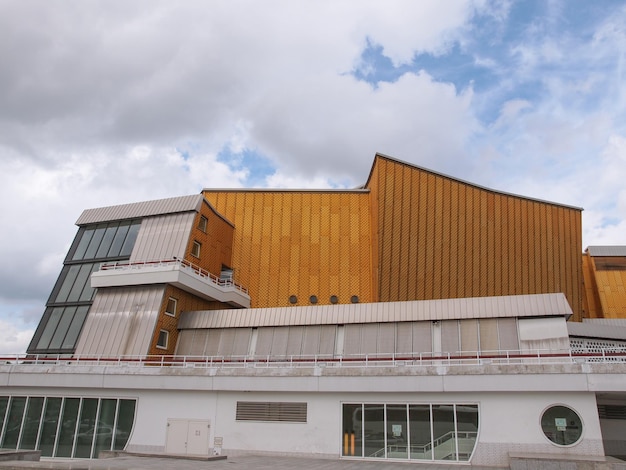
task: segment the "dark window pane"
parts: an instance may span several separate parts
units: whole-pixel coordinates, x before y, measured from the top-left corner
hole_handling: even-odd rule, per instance
[[[386,432],[387,454],[387,458],[391,458],[408,459],[408,438],[407,415],[407,406],[402,404],[392,405],[387,404],[386,407]]]
[[[362,428],[361,424],[362,412],[362,404],[344,404],[343,408],[342,425],[343,423],[342,448],[342,456],[355,456],[362,457]]]
[[[107,257],[107,255],[114,239],[117,228],[117,223],[113,226],[109,226],[106,230],[102,241],[99,247],[95,257],[98,258],[102,258]]]
[[[79,260],[83,259],[87,248],[92,238],[95,229],[87,229],[83,231],[80,241],[76,250],[71,260]]]
[[[90,301],[93,299],[96,289],[91,287],[91,274],[99,269],[101,263],[95,263],[90,265],[89,266],[89,273],[81,293],[79,297],[79,301]]]
[[[86,318],[89,307],[87,306],[82,306],[77,308],[77,310],[73,318],[61,347],[61,349],[74,349],[79,336],[81,330]]]
[[[122,222],[119,227],[116,233],[110,248],[107,254],[108,257],[118,257],[122,248],[125,239],[127,235],[129,230],[130,224],[129,222]]]
[[[432,458],[430,405],[409,405],[410,441],[410,459],[420,459],[431,460]]]
[[[131,433],[134,421],[136,400],[120,400],[117,418],[117,421],[114,438],[114,450],[124,450],[129,437]]]
[[[53,308],[51,313],[45,326],[42,334],[38,342],[36,349],[40,350],[43,349],[47,349],[49,345],[51,339],[56,330],[58,324],[61,318],[62,313],[64,309],[61,307],[56,307],[58,308]]]
[[[7,409],[9,397],[5,396],[0,396],[0,435],[4,426],[5,418],[5,417]]]
[[[36,448],[38,434],[42,413],[44,398],[42,397],[30,397],[28,400],[26,415],[22,428],[22,432],[19,447],[20,449],[33,450]]]
[[[565,406],[552,406],[543,413],[541,420],[541,426],[545,435],[549,440],[558,445],[569,445],[573,444],[579,440],[582,434],[582,421],[576,412],[570,408]]]
[[[7,418],[4,436],[0,447],[6,449],[16,449],[21,428],[26,401],[26,397],[11,397]]]
[[[458,456],[459,460],[468,462],[475,447],[478,430],[478,405],[456,405]]]
[[[61,318],[56,329],[55,333],[52,338],[48,347],[50,349],[56,350],[61,348],[64,339],[70,324],[73,318],[76,311],[76,307],[68,307],[63,310]]]
[[[75,434],[80,401],[78,398],[66,398],[64,401],[56,453],[55,457],[71,457]]]
[[[111,450],[112,440],[116,414],[117,400],[113,399],[102,399],[101,404],[96,433],[96,438],[93,456],[94,458],[98,458],[99,452],[103,450]]]
[[[364,414],[362,423],[364,435],[364,456],[374,458],[385,458],[385,436],[384,413],[384,404],[364,404]]]
[[[52,302],[66,302],[69,294],[73,286],[77,276],[80,270],[80,265],[73,265],[68,267],[64,267],[62,272],[59,278],[63,278],[62,284],[55,299],[51,299]],[[63,271],[65,271],[65,276],[63,276]]]
[[[454,430],[454,405],[432,405],[433,429],[433,447],[435,460],[456,460],[456,438]]]
[[[95,258],[95,256],[106,231],[106,226],[101,226],[96,228],[94,234],[86,251],[85,255],[83,259],[91,259]]]
[[[86,283],[90,283],[90,278],[91,270],[94,266],[91,264],[84,264],[80,265],[80,269],[73,286],[67,299],[68,302],[76,302],[78,301]]]
[[[91,458],[91,451],[96,425],[96,419],[98,404],[98,399],[88,398],[82,399],[82,406],[80,416],[80,420],[78,432],[76,440],[76,445],[74,455],[75,458]]]
[[[54,446],[58,428],[62,399],[60,398],[46,398],[46,405],[42,427],[41,438],[39,447],[43,457],[52,457],[54,452]]]
[[[130,226],[129,231],[125,240],[122,248],[120,252],[120,256],[130,256],[136,240],[139,230],[140,226],[140,222],[136,222]]]

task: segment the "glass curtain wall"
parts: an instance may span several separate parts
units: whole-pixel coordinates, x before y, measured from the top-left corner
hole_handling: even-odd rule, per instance
[[[469,461],[474,450],[478,431],[478,404],[423,404],[345,403],[342,412],[342,455],[349,457],[414,460],[451,461]]]
[[[86,458],[96,458],[101,450],[123,450],[131,433],[135,414],[136,400],[128,399],[57,397],[14,397],[0,396],[0,447],[6,449],[40,450],[42,457]]]

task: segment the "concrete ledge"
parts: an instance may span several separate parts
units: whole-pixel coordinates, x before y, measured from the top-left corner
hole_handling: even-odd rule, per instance
[[[567,454],[555,454],[509,453],[510,470],[626,470],[626,462],[610,457]]]
[[[40,461],[41,451],[37,450],[0,450],[0,461]]]
[[[156,453],[144,453],[120,451],[100,451],[98,455],[98,459],[104,459],[128,456],[154,458],[168,458],[182,460],[214,461],[227,459],[226,455],[209,456],[207,455],[187,455]]]

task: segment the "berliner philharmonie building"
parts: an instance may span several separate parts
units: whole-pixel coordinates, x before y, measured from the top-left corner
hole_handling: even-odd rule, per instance
[[[377,154],[365,185],[351,190],[206,189],[195,195],[85,210],[77,220],[78,230],[26,354],[3,358],[0,368],[0,448],[39,451],[42,458],[97,458],[102,451],[199,456],[251,453],[288,454],[339,459],[384,460],[520,468],[532,461],[567,461],[576,468],[608,468],[626,453],[626,247],[590,247],[583,252],[580,208],[492,190]]]

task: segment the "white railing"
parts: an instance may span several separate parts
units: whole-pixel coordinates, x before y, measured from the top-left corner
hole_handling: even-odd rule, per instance
[[[193,276],[201,279],[206,282],[210,282],[220,287],[233,287],[244,294],[248,294],[248,289],[236,283],[230,278],[221,278],[186,260],[175,258],[170,259],[134,262],[125,261],[102,263],[100,266],[100,271],[125,271],[140,270],[152,268],[169,267],[187,272]]]
[[[527,350],[440,353],[368,354],[340,355],[316,355],[254,356],[242,355],[220,356],[163,355],[141,356],[96,356],[36,354],[8,354],[0,356],[0,364],[47,365],[118,365],[132,367],[171,367],[226,368],[288,368],[333,367],[337,368],[414,367],[444,366],[455,367],[483,367],[520,364],[531,365],[601,363],[626,363],[626,348],[612,348],[605,348],[600,352],[587,352],[567,350]]]

